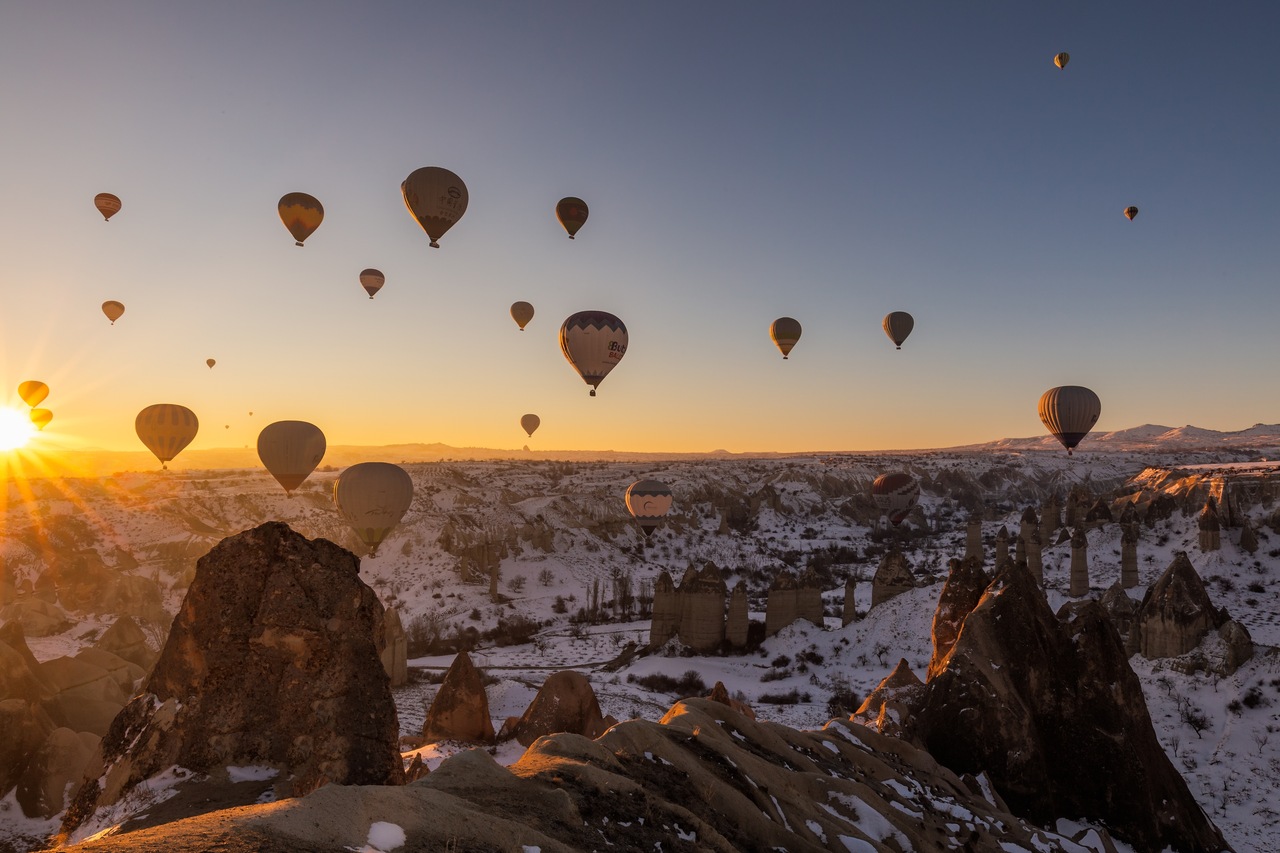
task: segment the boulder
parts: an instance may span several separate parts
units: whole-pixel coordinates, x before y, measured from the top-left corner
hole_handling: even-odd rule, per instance
[[[1167,569],[1145,594],[1137,618],[1137,628],[1139,632],[1139,651],[1147,658],[1175,657],[1186,653],[1198,646],[1208,632],[1226,621],[1213,605],[1203,582],[1191,563],[1185,551],[1178,551]]]
[[[756,714],[749,704],[734,698],[730,696],[723,682],[717,681],[710,694],[707,698],[711,701],[726,705],[752,720],[756,720]]]
[[[55,635],[63,632],[72,627],[72,620],[63,608],[52,601],[36,597],[19,600],[0,608],[0,623],[19,622],[24,635],[34,637],[42,637]]]
[[[7,795],[27,772],[38,751],[49,735],[55,728],[53,721],[40,705],[21,698],[0,698],[0,797]],[[0,655],[6,650],[0,646]]]
[[[126,698],[133,695],[135,685],[147,675],[143,668],[112,653],[95,647],[87,647],[76,653],[74,659],[106,671],[117,683]]]
[[[587,678],[576,671],[566,670],[553,674],[546,680],[530,705],[513,728],[513,735],[521,745],[528,746],[541,736],[561,732],[567,732],[594,739],[617,722],[611,717],[607,718],[602,715],[597,699]]]
[[[493,743],[495,736],[482,677],[471,661],[469,655],[464,651],[458,654],[449,669],[428,711],[422,730],[423,742],[431,742],[449,739],[471,743]]]
[[[145,634],[134,619],[124,615],[113,623],[95,642],[95,647],[112,653],[139,666],[145,671],[149,672],[158,654],[149,645]]]
[[[144,690],[119,713],[86,769],[85,782],[64,817],[63,831],[72,831],[100,807],[115,804],[142,780],[175,764],[200,774],[231,766],[264,765],[282,770],[277,797],[299,795],[326,784],[399,784],[404,778],[398,747],[398,723],[386,673],[378,656],[384,636],[382,607],[373,591],[360,580],[357,556],[324,539],[308,540],[280,522],[271,522],[223,540],[197,562],[196,574]]]
[[[87,732],[77,732],[63,726],[51,732],[34,756],[17,785],[16,798],[26,816],[48,820],[65,809],[82,781],[86,765],[96,748],[100,738]]]

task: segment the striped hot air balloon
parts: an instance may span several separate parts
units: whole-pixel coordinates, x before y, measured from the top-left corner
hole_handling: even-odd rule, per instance
[[[918,503],[920,488],[918,482],[908,474],[900,472],[881,474],[873,483],[871,491],[873,499],[878,507],[886,516],[891,524],[896,527],[905,519]]]
[[[790,352],[801,336],[801,324],[791,317],[782,317],[775,320],[770,327],[770,337],[782,354],[784,359],[788,358]]]
[[[629,486],[625,494],[625,502],[629,511],[639,524],[646,537],[650,536],[670,510],[673,502],[672,492],[668,486],[662,482],[650,479],[638,481]]]
[[[1101,413],[1100,399],[1095,392],[1083,386],[1060,386],[1047,390],[1040,399],[1038,409],[1039,416],[1046,429],[1059,440],[1071,455],[1073,450],[1095,425]]]
[[[881,323],[886,334],[900,351],[902,344],[914,328],[914,320],[911,314],[901,311],[894,311],[887,315]]]
[[[198,431],[198,418],[189,408],[175,404],[155,404],[145,408],[136,416],[135,429],[138,437],[162,464],[162,468],[167,468],[167,462],[175,458],[194,438]]]

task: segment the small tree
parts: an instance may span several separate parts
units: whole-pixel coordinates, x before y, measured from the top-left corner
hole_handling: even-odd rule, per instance
[[[516,594],[522,592],[526,584],[526,578],[521,575],[513,575],[508,582],[508,589]]]
[[[539,584],[544,587],[549,587],[553,582],[555,578],[553,571],[549,568],[544,568],[538,572],[537,579]]]

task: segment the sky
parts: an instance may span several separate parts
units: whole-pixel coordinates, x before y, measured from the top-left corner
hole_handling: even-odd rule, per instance
[[[1273,60],[1280,5],[1264,3],[1163,2],[1044,4],[457,3],[5,3],[0,10],[0,406],[19,406],[18,382],[47,381],[54,420],[36,441],[47,448],[140,449],[133,417],[150,403],[182,403],[201,418],[193,448],[250,446],[272,420],[309,420],[334,444],[427,443],[505,448],[733,452],[936,448],[1043,433],[1035,404],[1048,387],[1085,384],[1102,398],[1101,431],[1153,423],[1230,430],[1279,421],[1280,213],[1277,209],[1280,71]],[[630,348],[594,398],[560,353],[556,334],[567,315],[586,309],[612,311],[628,325]],[[404,208],[399,182],[427,164],[452,169],[469,187],[470,207],[435,250]],[[321,199],[326,220],[299,250],[277,217],[276,200],[297,190]],[[591,218],[571,242],[553,216],[561,196],[585,198]],[[804,334],[787,361],[771,344],[767,328],[780,315],[799,319]],[[910,311],[917,326],[899,352],[879,327],[890,310]],[[105,224],[91,201],[99,191],[120,195],[124,209]],[[366,266],[384,271],[387,285],[371,302],[357,281]],[[533,303],[537,315],[522,334],[507,312],[516,299]],[[110,298],[127,306],[113,327],[98,307]],[[518,425],[525,412],[542,418],[532,439]]]

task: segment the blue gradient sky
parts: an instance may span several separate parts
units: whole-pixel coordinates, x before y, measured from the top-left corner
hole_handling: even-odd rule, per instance
[[[1150,422],[1230,429],[1279,420],[1280,213],[1276,213],[1280,6],[1274,3],[832,4],[791,8],[723,3],[205,4],[51,2],[0,7],[0,294],[0,404],[17,405],[16,383],[39,378],[53,386],[48,446],[134,448],[133,415],[151,402],[184,403],[202,418],[194,448],[249,444],[270,420],[310,419],[336,444],[412,442],[547,449],[772,451],[936,447],[1041,433],[1035,402],[1051,385],[1087,384],[1103,399],[1102,431]],[[632,346],[594,400],[559,353],[555,332],[570,312],[612,310],[628,324]],[[467,181],[471,208],[435,251],[404,209],[398,184],[419,165],[444,165]],[[298,250],[276,216],[275,201],[287,191],[311,192],[326,206],[325,224]],[[572,243],[554,220],[553,204],[565,194],[585,198],[592,218]],[[785,363],[767,338],[768,323],[782,314],[800,319],[805,335]],[[898,353],[879,328],[890,310],[911,311],[917,329]],[[105,225],[91,204],[102,190],[121,195],[125,209]],[[381,268],[388,284],[372,303],[356,281],[361,268]],[[538,315],[521,335],[506,310],[518,298],[534,303]],[[128,313],[112,328],[98,310],[104,299],[123,300]],[[543,418],[532,441],[517,426],[526,411]],[[1073,57],[1065,72],[1051,63],[1061,49]]]

